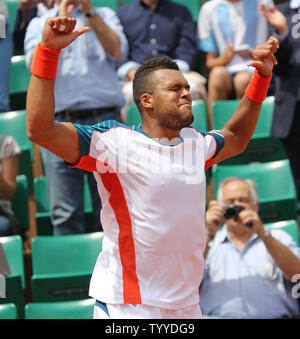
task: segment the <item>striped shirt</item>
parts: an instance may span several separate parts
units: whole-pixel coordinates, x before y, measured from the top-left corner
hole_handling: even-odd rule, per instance
[[[242,252],[239,252],[231,240],[225,225],[222,230],[218,232],[210,249],[205,264],[205,269],[202,283],[200,291],[200,304],[203,314],[216,317],[225,318],[271,318],[294,317],[298,315],[298,300],[292,297],[292,284],[285,280],[282,271],[276,266],[263,241],[254,234],[249,240],[245,246]],[[300,248],[298,248],[290,235],[281,230],[271,230],[272,236],[285,245],[300,259]]]
[[[260,2],[265,4],[267,8],[274,2],[271,0],[245,0],[234,2],[223,0],[212,0],[203,4],[199,13],[198,28],[199,48],[205,52],[212,52],[218,55],[222,55],[228,43],[232,43],[233,47],[235,51],[243,50],[247,48],[253,49],[258,45],[264,44],[268,37],[268,26],[267,21],[260,11],[258,6]],[[251,60],[249,57],[245,57],[238,53],[236,53],[233,59],[226,67],[230,74],[242,71],[250,71],[253,70],[245,65]]]

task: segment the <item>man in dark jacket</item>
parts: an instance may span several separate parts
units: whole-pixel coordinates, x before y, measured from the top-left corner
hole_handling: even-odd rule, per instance
[[[286,149],[291,165],[295,181],[298,197],[298,218],[300,215],[300,159],[299,155],[300,143],[300,0],[293,0],[280,4],[277,8],[273,7],[268,11],[262,5],[261,9],[269,22],[276,21],[277,26],[279,22],[280,29],[277,32],[280,43],[280,47],[276,55],[279,64],[274,68],[274,72],[277,76],[278,82],[275,97],[275,103],[271,134],[281,139]]]

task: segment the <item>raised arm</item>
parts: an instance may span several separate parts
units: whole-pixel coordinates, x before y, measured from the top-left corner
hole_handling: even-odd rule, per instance
[[[243,152],[248,144],[257,124],[262,103],[267,92],[267,91],[273,68],[277,63],[276,59],[274,55],[279,47],[278,41],[275,37],[270,37],[267,42],[260,46],[256,47],[252,54],[253,60],[248,63],[248,66],[252,66],[256,68],[255,75],[251,80],[239,105],[229,121],[224,126],[221,131],[225,140],[225,144],[223,148],[215,158],[215,164]]]
[[[55,103],[54,92],[55,72],[58,60],[59,51],[67,46],[80,35],[88,31],[89,27],[82,27],[73,32],[77,20],[72,18],[64,17],[57,17],[55,18],[48,18],[43,29],[42,39],[40,46],[43,56],[37,51],[33,65],[33,72],[30,82],[27,95],[26,114],[26,126],[28,139],[37,144],[47,149],[69,163],[74,164],[78,162],[80,158],[80,147],[78,134],[75,127],[69,123],[60,123],[54,121],[54,111]],[[49,74],[54,68],[54,76]],[[36,72],[37,69],[41,71]]]

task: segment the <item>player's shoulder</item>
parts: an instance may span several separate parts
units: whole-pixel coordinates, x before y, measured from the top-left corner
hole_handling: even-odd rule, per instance
[[[105,132],[113,128],[129,128],[128,126],[122,123],[115,120],[106,120],[92,126],[90,127],[94,129],[92,130],[95,130],[99,132]]]
[[[216,136],[222,138],[224,138],[220,130],[214,130],[206,131],[195,128],[191,126],[190,126],[182,129],[180,133],[187,136],[191,136],[192,135],[196,137],[204,137],[209,135],[212,136]]]

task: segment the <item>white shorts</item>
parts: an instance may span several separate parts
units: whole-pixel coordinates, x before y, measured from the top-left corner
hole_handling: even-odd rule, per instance
[[[153,306],[144,305],[140,304],[135,305],[133,304],[103,304],[99,306],[99,302],[97,302],[94,308],[94,319],[202,319],[202,314],[199,305],[193,305],[185,308],[179,309],[166,309]]]

